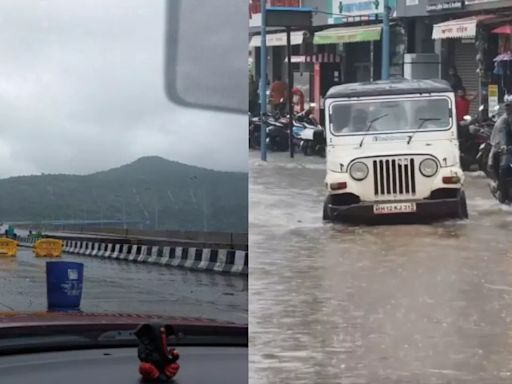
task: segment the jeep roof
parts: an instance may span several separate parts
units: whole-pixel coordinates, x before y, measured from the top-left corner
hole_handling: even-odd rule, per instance
[[[448,82],[439,79],[425,80],[411,80],[402,78],[384,81],[366,82],[344,84],[330,88],[324,99],[337,98],[353,98],[379,96],[417,94],[425,94],[453,92]]]

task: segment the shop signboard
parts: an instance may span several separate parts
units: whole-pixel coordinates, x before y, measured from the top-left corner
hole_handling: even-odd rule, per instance
[[[488,87],[488,109],[489,111],[493,111],[495,107],[499,105],[498,100],[498,86],[495,84],[489,84]]]
[[[261,27],[261,0],[249,0],[249,27]],[[266,0],[267,7],[301,7],[302,0]]]
[[[380,18],[384,11],[384,0],[327,0],[328,4],[328,9],[331,15],[328,19],[328,24],[338,24],[346,22],[350,22],[364,20],[374,20]],[[391,9],[391,15],[394,16],[396,8],[396,0],[388,0],[388,4]]]
[[[427,0],[396,0],[396,17],[400,18],[401,17],[413,17],[426,16],[430,14],[426,10]]]
[[[455,10],[460,9],[464,7],[464,1],[462,0],[428,0],[427,7],[426,5],[426,10],[429,12],[440,12],[450,10]]]
[[[466,6],[479,4],[488,3],[495,3],[500,1],[502,0],[465,0],[465,4]]]

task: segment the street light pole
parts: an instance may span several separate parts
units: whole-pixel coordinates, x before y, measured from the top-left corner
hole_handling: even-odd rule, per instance
[[[267,84],[267,63],[266,40],[266,0],[260,0],[261,8],[261,33],[260,56],[260,118],[261,126],[260,136],[261,142],[260,140],[261,161],[267,161],[266,135],[266,126],[265,119],[267,111],[267,102],[266,98]]]
[[[389,14],[389,7],[388,0],[383,0],[384,13],[383,14],[382,40],[382,63],[381,74],[382,80],[389,80],[390,62],[390,37]]]
[[[287,26],[286,30],[287,40],[287,62],[288,84],[288,102],[289,124],[289,149],[290,157],[292,158],[294,157],[293,132],[293,99],[292,95],[293,85],[293,76],[291,58],[291,28]]]

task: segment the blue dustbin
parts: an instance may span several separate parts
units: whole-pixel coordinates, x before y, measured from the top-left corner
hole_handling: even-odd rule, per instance
[[[81,301],[83,280],[83,273],[84,265],[81,263],[56,261],[46,262],[47,299],[48,310],[53,311],[75,311],[79,310]]]

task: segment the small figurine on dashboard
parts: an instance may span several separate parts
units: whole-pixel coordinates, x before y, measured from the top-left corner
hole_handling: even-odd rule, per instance
[[[143,324],[138,327],[135,334],[139,341],[138,353],[138,357],[140,361],[139,367],[139,371],[144,382],[166,382],[172,379],[178,372],[180,366],[177,362],[179,359],[179,353],[173,348],[168,348],[167,343],[168,336],[174,334],[174,329],[170,326],[157,323]]]

